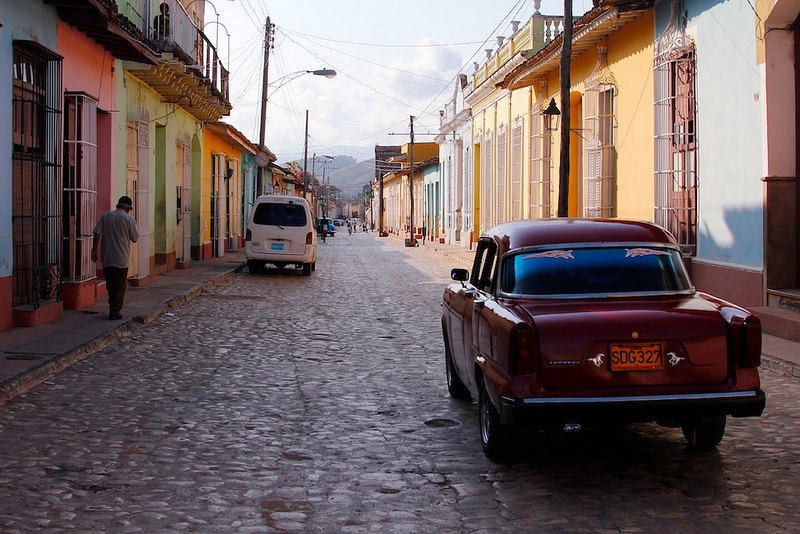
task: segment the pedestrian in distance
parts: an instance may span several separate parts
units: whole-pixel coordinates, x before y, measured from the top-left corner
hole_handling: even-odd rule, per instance
[[[115,210],[108,211],[101,216],[93,231],[93,246],[91,254],[92,261],[96,263],[99,257],[102,263],[102,269],[107,288],[110,320],[117,320],[122,319],[121,311],[124,301],[130,257],[130,243],[137,241],[139,236],[134,217],[129,214],[132,209],[132,199],[126,195],[119,198]]]

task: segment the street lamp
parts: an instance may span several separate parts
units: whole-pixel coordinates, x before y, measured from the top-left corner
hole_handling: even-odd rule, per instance
[[[268,99],[268,87],[275,86],[273,93],[291,81],[305,74],[311,74],[317,76],[322,76],[328,79],[334,78],[337,74],[335,70],[326,68],[314,70],[301,70],[285,75],[272,84],[267,84],[267,77],[266,62],[265,60],[264,83],[264,88],[262,92],[262,108],[260,134],[260,149],[264,150],[266,119],[266,110]],[[307,168],[307,148],[308,126],[308,111],[306,111],[306,122],[305,126],[306,144],[306,152],[304,152],[303,183],[302,193],[305,198],[305,184]],[[258,182],[261,183],[262,179],[262,167],[258,166]],[[267,30],[269,33],[269,21]]]
[[[559,124],[559,120],[561,113],[554,99],[555,98],[551,98],[548,108],[542,111],[542,114],[546,117],[545,130],[550,132],[558,130]]]
[[[222,23],[218,21],[210,21],[201,27],[201,32],[205,33],[204,32],[205,27],[211,24],[215,24],[219,26],[222,26],[226,33],[228,38],[227,53],[228,57],[226,63],[228,69],[232,68],[231,67],[230,62],[230,40],[231,36],[226,26]],[[218,41],[218,26],[217,28],[215,40],[215,45],[218,51],[219,46]]]

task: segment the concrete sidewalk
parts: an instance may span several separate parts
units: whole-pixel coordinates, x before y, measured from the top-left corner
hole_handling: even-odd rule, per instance
[[[5,401],[96,351],[115,339],[196,297],[204,290],[223,281],[245,265],[244,251],[227,252],[224,257],[195,262],[187,269],[176,269],[165,274],[153,276],[148,284],[137,287],[128,287],[122,312],[123,320],[108,320],[107,296],[99,297],[93,305],[79,310],[64,310],[62,317],[44,325],[28,328],[16,327],[0,332],[0,403]]]

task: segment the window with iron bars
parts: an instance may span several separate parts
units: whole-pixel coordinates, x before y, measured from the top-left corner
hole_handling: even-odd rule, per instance
[[[694,50],[692,46],[682,49],[672,50],[657,57],[654,66],[655,116],[655,222],[669,230],[676,238],[684,254],[692,256],[696,253],[697,239],[697,148],[695,84],[695,59]]]
[[[93,230],[96,219],[97,181],[97,103],[95,99],[83,93],[65,93],[64,131],[63,248],[63,281],[68,282],[81,282],[95,278],[96,274],[95,264],[91,260]]]
[[[63,138],[61,120],[62,104],[61,57],[30,41],[13,41],[12,162],[13,306],[32,305],[36,310],[44,301],[61,298],[62,234],[62,177],[61,158]]]

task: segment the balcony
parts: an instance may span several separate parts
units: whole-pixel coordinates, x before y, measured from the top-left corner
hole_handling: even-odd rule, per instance
[[[219,56],[216,47],[198,26],[198,21],[191,16],[177,0],[128,0],[122,12],[148,39],[149,46],[161,56],[156,66],[126,61],[125,69],[147,84],[160,94],[166,102],[178,104],[198,120],[205,122],[213,122],[230,113],[231,107],[229,100],[229,73]],[[161,3],[169,6],[168,17],[159,16]]]
[[[93,39],[119,59],[154,64],[158,61],[158,54],[149,47],[146,41],[146,36],[120,13],[117,5],[114,0],[44,0],[45,4],[56,6],[59,18],[73,26]]]
[[[473,79],[473,88],[477,88],[509,62],[516,54],[525,50],[531,50],[535,53],[541,50],[560,35],[563,31],[563,17],[557,16],[545,16],[537,13],[532,16],[526,24],[509,38],[499,45],[498,49],[489,56],[484,63],[475,73]]]

